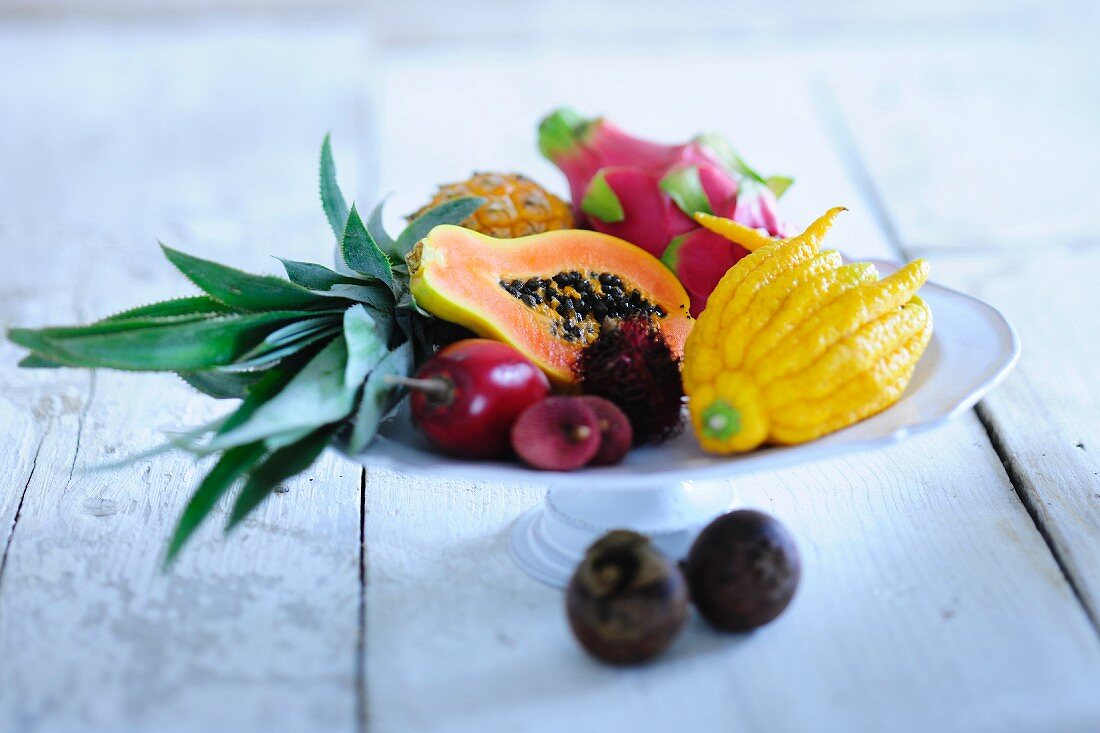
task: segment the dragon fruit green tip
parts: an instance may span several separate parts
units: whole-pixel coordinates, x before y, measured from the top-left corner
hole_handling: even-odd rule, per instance
[[[577,223],[626,240],[671,264],[692,297],[692,311],[701,310],[714,284],[714,277],[697,278],[692,273],[721,273],[747,252],[732,243],[700,230],[692,215],[702,212],[734,220],[749,227],[760,229],[777,238],[789,232],[779,216],[777,198],[792,182],[787,177],[763,177],[748,165],[722,137],[712,134],[700,135],[681,145],[662,145],[630,135],[603,117],[587,118],[564,106],[549,114],[539,125],[539,147],[544,156],[561,169],[569,183]],[[675,243],[676,252],[667,253]]]

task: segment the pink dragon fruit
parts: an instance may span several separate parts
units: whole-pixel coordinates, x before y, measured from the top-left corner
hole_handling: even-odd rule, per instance
[[[663,260],[673,269],[691,294],[693,316],[702,311],[709,294],[723,273],[748,252],[742,248],[699,227],[690,215],[702,211],[735,220],[775,236],[788,236],[787,226],[779,219],[777,199],[792,181],[782,177],[764,178],[751,168],[718,136],[704,134],[683,145],[662,145],[633,137],[601,118],[585,120],[568,108],[559,109],[542,121],[539,128],[539,150],[562,170],[568,180],[578,223],[631,242]]]
[[[697,317],[704,309],[709,296],[728,269],[749,253],[746,249],[725,239],[719,235],[700,227],[672,239],[661,259],[678,277],[691,298],[690,309],[692,317]]]

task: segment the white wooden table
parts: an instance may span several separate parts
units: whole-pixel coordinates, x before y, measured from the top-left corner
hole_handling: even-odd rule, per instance
[[[0,319],[3,326],[81,321],[188,289],[159,256],[155,240],[248,268],[275,271],[268,254],[325,260],[331,246],[315,195],[315,153],[324,131],[332,130],[344,179],[362,203],[393,189],[392,214],[413,210],[436,181],[462,178],[472,169],[520,169],[560,190],[564,181],[534,148],[534,122],[559,102],[608,115],[639,132],[672,140],[709,128],[726,133],[759,167],[798,177],[784,206],[801,223],[832,204],[851,207],[834,239],[854,255],[930,257],[936,277],[1001,306],[1020,331],[1026,352],[1017,371],[993,397],[947,428],[880,452],[742,479],[744,502],[776,514],[795,532],[804,554],[804,581],[792,608],[774,624],[747,636],[719,636],[696,620],[666,658],[644,669],[612,670],[586,659],[567,632],[560,594],[520,574],[504,549],[510,522],[539,500],[542,487],[431,481],[363,469],[331,454],[273,498],[228,541],[217,526],[206,526],[170,574],[159,572],[160,551],[202,467],[173,454],[102,472],[86,468],[154,444],[163,430],[198,423],[223,408],[169,376],[16,370],[17,349],[0,344],[0,731],[885,731],[1098,731],[1100,720],[1100,347],[1095,320],[1100,309],[1098,52],[1082,29],[1078,44],[1021,30],[894,42],[784,44],[738,51],[721,45],[673,44],[606,52],[570,49],[366,51],[359,27],[303,24],[229,30],[197,24],[175,28],[6,26],[0,33]]]

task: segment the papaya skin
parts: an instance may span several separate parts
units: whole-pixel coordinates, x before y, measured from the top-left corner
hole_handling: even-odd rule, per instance
[[[545,372],[557,388],[569,390],[575,386],[574,363],[588,341],[594,337],[601,325],[591,318],[583,322],[592,331],[583,338],[561,336],[562,317],[544,303],[528,304],[502,286],[502,282],[552,277],[562,272],[605,273],[618,276],[627,290],[638,290],[643,300],[661,311],[651,316],[676,356],[680,357],[694,322],[689,314],[689,296],[675,276],[658,259],[624,240],[589,230],[560,230],[511,239],[498,239],[457,226],[445,225],[436,227],[412,249],[406,260],[409,268],[411,292],[417,304],[437,317],[463,326],[485,338],[502,341],[521,351]]]

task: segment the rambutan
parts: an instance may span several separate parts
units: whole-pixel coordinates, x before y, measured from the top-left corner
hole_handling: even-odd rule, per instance
[[[645,317],[633,316],[617,322],[606,322],[597,339],[584,349],[575,366],[582,393],[602,397],[614,403],[625,413],[632,426],[635,444],[662,442],[677,433],[682,424],[683,390],[680,365],[660,331]]]

